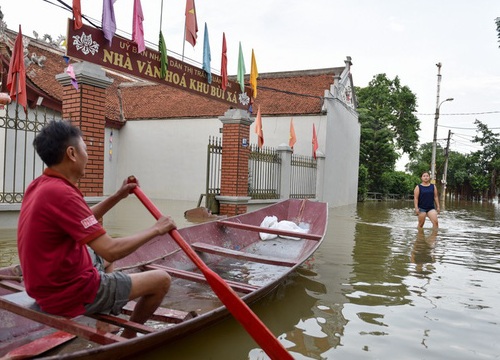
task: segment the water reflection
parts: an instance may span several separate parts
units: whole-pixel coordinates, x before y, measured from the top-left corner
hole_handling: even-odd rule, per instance
[[[431,272],[435,269],[431,265],[435,260],[433,252],[435,246],[438,229],[431,229],[429,235],[425,233],[424,229],[418,227],[417,232],[417,236],[413,248],[411,255],[411,262],[416,265],[416,272],[420,273]]]
[[[412,202],[374,202],[329,210],[328,232],[324,242],[314,256],[293,276],[268,297],[252,305],[252,309],[259,317],[289,348],[296,359],[374,359],[378,358],[431,359],[469,359],[473,358],[490,359],[500,358],[500,306],[499,302],[500,246],[498,227],[500,220],[499,204],[483,203],[447,202],[446,210],[440,214],[440,228],[434,233],[430,226],[419,233]],[[235,319],[230,318],[196,334],[143,355],[144,359],[219,359],[238,360],[267,358]],[[105,225],[110,232],[117,235],[130,233],[152,223],[151,215],[139,204],[128,200],[107,218]],[[160,202],[155,201],[164,213],[171,214],[182,223],[184,211],[194,207],[194,203]],[[2,254],[15,246],[15,239],[11,244],[2,237],[0,244]]]

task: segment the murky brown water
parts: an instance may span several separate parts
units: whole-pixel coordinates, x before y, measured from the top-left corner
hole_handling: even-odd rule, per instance
[[[288,279],[274,294],[251,307],[272,332],[281,338],[296,359],[500,359],[500,242],[498,232],[500,208],[496,203],[449,203],[440,217],[440,229],[434,234],[428,222],[423,234],[418,232],[411,202],[370,202],[350,207],[330,209],[328,234],[320,249],[296,274]],[[142,355],[144,359],[219,359],[237,360],[266,358],[238,323],[231,318],[189,337]],[[127,200],[106,217],[105,225],[111,234],[120,235],[135,231],[151,223],[151,215],[137,202]],[[15,232],[0,230],[0,265],[4,265],[15,258]],[[162,212],[172,214],[180,226],[187,225],[182,215],[184,211],[197,205],[185,202],[155,202]]]

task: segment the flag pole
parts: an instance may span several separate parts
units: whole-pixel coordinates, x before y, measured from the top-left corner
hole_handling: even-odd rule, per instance
[[[15,110],[16,116],[16,130],[17,128],[17,122],[19,118],[18,116],[19,110],[18,112],[19,102],[19,77],[20,71],[16,72],[16,81],[15,85],[16,93],[16,112]],[[24,58],[21,60],[24,61]]]
[[[183,44],[182,57],[182,61],[184,61],[184,53],[186,38],[185,39],[186,31],[186,22],[187,20],[185,15],[185,24],[184,29]]]
[[[160,21],[160,32],[162,27],[162,23],[163,7],[163,0],[161,2],[161,6]]]

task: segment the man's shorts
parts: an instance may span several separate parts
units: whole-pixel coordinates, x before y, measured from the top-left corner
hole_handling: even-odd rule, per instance
[[[419,212],[424,212],[426,213],[430,211],[435,210],[435,208],[427,209],[419,208]]]
[[[88,249],[94,265],[97,269],[101,279],[98,291],[93,303],[85,305],[85,314],[91,314],[100,313],[117,315],[121,313],[121,309],[128,303],[132,284],[130,276],[122,272],[118,271],[107,273],[105,271],[103,259],[98,255],[89,247],[87,247]]]

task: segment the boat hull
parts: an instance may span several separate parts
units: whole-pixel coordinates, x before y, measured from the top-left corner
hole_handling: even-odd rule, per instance
[[[198,254],[203,261],[232,287],[245,303],[250,304],[269,294],[318,249],[326,232],[328,212],[327,204],[307,200],[289,199],[249,213],[225,219],[195,225],[178,230],[180,235]],[[176,314],[167,320],[158,314],[158,320],[147,321],[146,325],[152,329],[149,333],[124,341],[114,341],[113,335],[105,336],[103,342],[111,343],[99,344],[88,340],[88,336],[79,337],[46,352],[44,358],[103,359],[128,357],[189,335],[230,315],[227,309],[212,291],[201,273],[167,233],[156,238],[132,254],[115,263],[115,269],[130,273],[158,269],[168,271],[173,279],[171,287],[162,304],[162,309],[175,309]],[[4,304],[0,312],[0,337],[0,357],[54,331],[54,321],[42,323],[29,318],[27,314],[17,315],[5,309],[5,305],[14,294],[23,290],[23,284],[18,265],[0,269],[0,305]],[[291,239],[287,230],[275,230],[280,236],[274,239],[263,241],[260,237],[261,231],[271,231],[260,226],[265,216],[275,216],[279,221],[286,220],[308,229],[307,234],[298,235]],[[97,320],[84,318],[70,321],[85,321],[85,326],[95,327]],[[63,327],[65,331],[71,332],[71,327]],[[14,310],[25,311],[19,303],[19,308]]]

